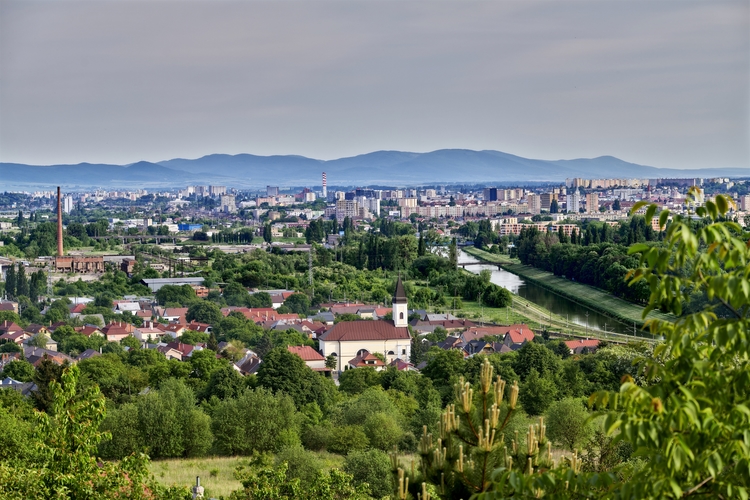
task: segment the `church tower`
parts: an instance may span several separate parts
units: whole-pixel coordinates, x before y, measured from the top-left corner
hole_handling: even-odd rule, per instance
[[[408,327],[408,301],[402,282],[400,275],[399,277],[396,286],[392,304],[392,315],[394,324],[396,328],[404,327]]]

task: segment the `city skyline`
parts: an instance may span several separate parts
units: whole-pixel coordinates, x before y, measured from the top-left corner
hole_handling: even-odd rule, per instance
[[[33,3],[9,1],[0,6],[0,161],[45,165],[82,162],[119,164],[196,157],[214,153],[297,154],[320,159],[341,158],[378,150],[427,151],[448,148],[493,149],[531,158],[555,160],[611,155],[635,163],[663,168],[747,167],[750,163],[750,127],[748,117],[750,78],[750,6],[745,2],[501,2],[444,3],[318,2],[207,2]]]

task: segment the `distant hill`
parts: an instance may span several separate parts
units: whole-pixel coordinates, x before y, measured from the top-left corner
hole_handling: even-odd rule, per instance
[[[243,187],[272,185],[287,186],[320,186],[321,172],[326,171],[329,185],[412,185],[442,183],[483,183],[560,182],[572,177],[595,178],[681,178],[685,177],[750,176],[750,170],[739,168],[718,168],[691,170],[662,169],[627,162],[611,156],[588,159],[554,160],[529,159],[493,150],[478,151],[458,149],[446,149],[425,153],[378,151],[357,156],[325,161],[294,155],[280,156],[234,155],[214,154],[195,159],[174,159],[153,163],[143,161],[129,165],[91,164],[36,166],[0,162],[0,180],[3,184],[44,186],[159,187],[174,187],[192,184],[216,184]]]

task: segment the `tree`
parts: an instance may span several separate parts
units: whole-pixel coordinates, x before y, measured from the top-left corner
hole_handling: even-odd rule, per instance
[[[374,498],[386,498],[393,491],[392,466],[390,459],[386,453],[378,450],[369,450],[367,451],[354,451],[348,454],[344,463],[344,471],[352,476],[352,483],[356,485],[366,485],[369,495]]]
[[[559,401],[553,402],[547,410],[546,415],[547,433],[551,441],[562,444],[567,449],[572,452],[580,446],[586,440],[590,437],[592,429],[590,424],[587,421],[589,415],[584,406],[582,400],[575,398],[566,398]]]
[[[532,415],[543,415],[547,409],[556,398],[558,391],[554,381],[549,375],[542,376],[533,368],[522,385],[519,399],[525,411]]]
[[[163,306],[168,303],[178,303],[183,306],[184,306],[196,301],[197,297],[193,288],[189,285],[164,285],[156,291],[155,295],[158,303]]]
[[[80,372],[76,365],[71,365],[60,374],[60,380],[50,383],[49,404],[46,412],[36,413],[37,424],[32,445],[38,449],[38,455],[31,464],[12,462],[0,462],[0,482],[4,498],[59,498],[62,491],[67,498],[143,498],[146,491],[155,498],[176,499],[186,497],[187,491],[183,488],[165,488],[148,476],[148,459],[143,455],[132,455],[117,463],[100,461],[97,457],[97,446],[106,437],[100,426],[106,415],[105,399],[96,386],[81,387],[79,383]]]
[[[18,297],[24,296],[27,297],[29,296],[29,284],[28,280],[26,276],[25,267],[19,262],[17,271],[16,276],[16,285],[15,296]]]
[[[9,377],[20,382],[27,382],[31,381],[34,373],[34,368],[32,364],[24,360],[14,360],[4,366],[3,370],[0,373],[0,378],[4,378]]]
[[[279,393],[275,394],[262,388],[246,390],[236,399],[226,399],[216,406],[212,414],[212,427],[216,448],[220,453],[233,455],[238,454],[246,455],[256,451],[260,452],[277,451],[287,445],[292,445],[299,442],[298,429],[298,416],[292,400],[289,396]]]
[[[341,373],[339,377],[339,390],[349,394],[358,394],[370,387],[380,385],[380,373],[371,367],[363,367],[354,369],[347,370]]]
[[[643,315],[656,308],[675,314],[675,320],[650,320],[646,323],[652,334],[664,336],[664,340],[643,363],[644,382],[638,383],[631,375],[624,375],[618,392],[603,391],[591,397],[590,403],[607,412],[604,427],[608,435],[630,444],[647,465],[632,469],[625,480],[611,472],[581,473],[575,466],[566,471],[550,471],[541,475],[525,476],[506,471],[496,473],[490,498],[536,494],[547,497],[680,498],[699,495],[706,498],[747,498],[750,487],[747,465],[750,461],[748,404],[750,390],[745,382],[750,371],[750,340],[746,334],[750,321],[750,247],[747,235],[738,224],[725,219],[731,201],[719,194],[714,200],[704,201],[701,189],[691,187],[688,198],[689,206],[701,205],[694,211],[705,223],[695,224],[689,216],[676,215],[666,228],[663,243],[658,245],[636,244],[628,252],[641,255],[641,266],[629,273],[631,286],[646,281],[650,290],[649,303]],[[685,291],[704,292],[709,299],[699,309],[686,311],[685,304],[691,297]],[[664,228],[670,213],[665,210],[659,214],[660,229]],[[649,205],[645,220],[651,220],[657,210],[657,205]],[[638,202],[632,209],[632,214],[647,204]]]
[[[559,205],[557,200],[555,199],[553,199],[550,204],[550,212],[551,214],[555,214],[558,213],[559,209]]]
[[[187,321],[194,321],[211,325],[217,325],[224,318],[218,305],[212,302],[202,300],[191,305],[188,309],[186,316]]]
[[[6,270],[5,292],[8,298],[13,299],[16,295],[16,272],[15,267],[12,263]]]
[[[275,392],[280,391],[290,396],[294,401],[297,407],[300,408],[309,403],[316,402],[321,409],[327,410],[335,397],[335,388],[332,381],[323,377],[311,370],[299,356],[290,352],[284,347],[278,347],[273,349],[265,355],[258,371],[257,378],[259,385]]]
[[[616,198],[613,203],[612,207],[613,211],[617,211],[621,210],[621,206],[620,199],[618,198]]]
[[[270,244],[272,241],[272,233],[271,224],[267,222],[264,226],[263,231],[263,238],[266,243]]]
[[[307,315],[310,308],[310,301],[307,295],[300,293],[294,293],[287,298],[284,302],[284,305],[288,307],[292,313]]]

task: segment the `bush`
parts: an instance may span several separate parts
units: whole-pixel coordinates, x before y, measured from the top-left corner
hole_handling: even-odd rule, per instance
[[[334,453],[345,454],[355,450],[365,450],[369,445],[369,441],[362,427],[358,425],[346,425],[342,426],[336,426],[332,428],[327,440],[326,446],[327,450]]]
[[[394,446],[398,444],[403,434],[403,430],[395,418],[393,414],[381,413],[374,413],[365,420],[363,427],[371,446],[384,451],[390,451]]]
[[[369,485],[369,492],[372,497],[377,498],[385,497],[392,493],[394,488],[391,470],[391,461],[387,454],[378,450],[369,450],[367,451],[354,451],[347,456],[344,465],[344,471],[352,475],[354,485],[365,484]]]
[[[281,449],[276,456],[275,461],[277,466],[283,463],[287,463],[287,479],[294,478],[300,479],[301,484],[309,484],[313,482],[318,474],[324,467],[324,463],[316,453],[306,450],[299,445],[294,446],[288,446]]]

